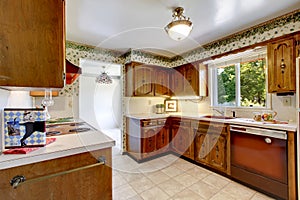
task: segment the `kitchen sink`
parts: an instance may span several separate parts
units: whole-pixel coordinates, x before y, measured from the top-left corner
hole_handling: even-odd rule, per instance
[[[205,115],[207,116],[203,116],[203,118],[219,119],[235,119],[233,117],[225,116],[210,115],[209,115]]]

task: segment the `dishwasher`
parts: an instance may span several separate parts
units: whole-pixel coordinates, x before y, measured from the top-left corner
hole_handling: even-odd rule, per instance
[[[230,125],[231,149],[231,176],[237,180],[255,188],[258,190],[262,191],[274,196],[284,199],[288,198],[287,152],[287,133],[284,131],[236,125]]]

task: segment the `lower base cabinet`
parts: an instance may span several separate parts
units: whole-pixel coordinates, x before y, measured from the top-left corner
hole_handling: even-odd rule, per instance
[[[159,119],[140,120],[127,118],[127,153],[140,161],[149,158],[160,155],[167,152],[171,153],[173,152],[207,167],[222,174],[226,174],[231,177],[237,180],[255,188],[255,185],[260,184],[259,188],[256,186],[260,191],[273,196],[280,196],[264,188],[273,186],[265,179],[264,174],[259,174],[259,177],[249,173],[240,177],[241,170],[235,168],[231,162],[231,155],[232,142],[229,124],[225,124],[220,122],[205,121],[175,117],[171,117],[167,119]],[[287,155],[288,157],[285,169],[287,172],[287,179],[286,183],[282,184],[281,190],[285,187],[285,193],[288,193],[288,199],[296,199],[297,194],[296,183],[296,148],[295,144],[296,138],[296,132],[287,132],[288,136],[287,147]],[[249,149],[244,149],[244,151],[249,151]],[[244,158],[240,156],[238,158]],[[234,136],[233,131],[232,136]],[[233,159],[234,154],[232,154]]]
[[[157,155],[168,152],[169,150],[169,127],[167,119],[142,119],[142,120],[131,118],[126,118],[127,127],[126,136],[127,153],[136,160],[139,161],[156,156]]]
[[[193,130],[195,135],[195,161],[202,164],[206,165],[220,171],[221,172],[229,174],[229,166],[228,168],[229,161],[228,161],[230,153],[228,148],[230,144],[227,144],[230,142],[229,137],[229,126],[225,124],[219,123],[215,123],[200,121],[193,126]]]
[[[191,124],[190,120],[187,120],[178,118],[174,118],[173,120],[172,118],[171,135],[172,140],[170,142],[172,150],[173,151],[185,157],[189,158],[193,160],[194,158],[194,135],[192,131],[191,130]]]
[[[71,199],[93,199],[112,200],[112,183],[111,148],[108,148],[70,156],[46,161],[20,166],[2,170],[0,170],[0,199],[19,199],[26,200]],[[69,173],[52,177],[47,175],[63,172],[97,163],[100,156],[105,157],[105,164],[83,169]],[[22,175],[26,178],[25,182],[21,183],[15,190],[10,184],[11,179],[17,175]]]

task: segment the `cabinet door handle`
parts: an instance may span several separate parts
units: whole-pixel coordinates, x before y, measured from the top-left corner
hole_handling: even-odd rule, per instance
[[[26,180],[25,176],[21,175],[18,175],[14,177],[10,180],[10,185],[15,189],[16,189],[18,185]]]
[[[265,137],[265,141],[267,144],[271,144],[272,142],[272,140],[271,139],[267,137],[266,139]]]
[[[106,160],[104,156],[100,156],[97,163],[84,166],[73,169],[68,170],[48,175],[27,180],[26,180],[25,176],[21,175],[18,175],[14,177],[10,180],[10,184],[15,190],[19,185],[32,182],[36,182],[41,181],[46,179],[63,175],[78,171],[85,169],[87,169],[101,165],[105,165]]]

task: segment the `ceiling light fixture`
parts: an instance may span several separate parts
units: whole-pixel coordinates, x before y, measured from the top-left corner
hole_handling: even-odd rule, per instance
[[[103,84],[112,84],[112,79],[104,70],[105,70],[105,66],[103,66],[103,72],[98,76],[96,78],[96,83]]]
[[[173,16],[172,14],[173,19],[165,28],[165,30],[168,34],[171,39],[178,41],[185,39],[190,33],[193,27],[193,25],[189,17],[184,16],[183,13],[184,9],[181,7],[177,7],[173,12]]]

